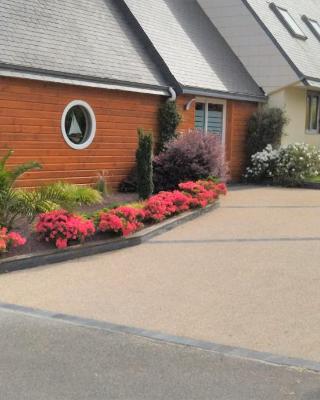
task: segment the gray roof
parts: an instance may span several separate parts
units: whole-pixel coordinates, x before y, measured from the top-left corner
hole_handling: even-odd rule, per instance
[[[173,75],[185,91],[195,92],[201,90],[205,93],[213,92],[230,93],[248,96],[262,96],[262,92],[244,67],[195,0],[124,0],[159,54]]]
[[[287,9],[307,37],[307,40],[303,40],[293,37],[269,6],[270,1],[264,0],[242,0],[248,4],[267,29],[273,38],[281,48],[283,53],[298,73],[299,78],[309,77],[319,81],[320,77],[320,41],[309,28],[306,23],[301,19],[304,14],[309,18],[316,20],[320,23],[320,0],[275,0],[274,3],[278,6]]]
[[[125,82],[129,84],[160,88],[168,87],[161,72],[149,55],[144,47],[113,0],[1,0],[0,13],[0,67],[6,68],[27,70],[80,78],[105,82]]]

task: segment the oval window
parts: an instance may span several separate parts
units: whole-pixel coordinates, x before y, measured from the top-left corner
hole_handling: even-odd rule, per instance
[[[63,114],[61,124],[62,132],[65,140],[69,146],[75,149],[83,149],[87,147],[91,144],[93,140],[95,135],[96,125],[96,121],[94,113],[91,107],[86,103],[82,101],[72,101],[66,108]]]

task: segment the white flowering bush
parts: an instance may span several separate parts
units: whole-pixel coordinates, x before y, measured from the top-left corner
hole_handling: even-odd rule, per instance
[[[262,151],[255,154],[251,157],[251,163],[244,176],[247,181],[256,182],[260,182],[265,180],[269,180],[273,183],[285,186],[296,186],[300,185],[308,178],[315,177],[320,175],[320,151],[316,147],[301,143],[297,143],[275,149],[274,150],[270,144]]]
[[[295,144],[291,144],[280,149],[279,159],[276,166],[274,178],[275,183],[287,186],[294,186],[301,185],[306,179],[318,176],[320,171],[320,153],[319,149],[313,146],[302,143],[297,143]]]
[[[256,182],[260,182],[266,180],[270,180],[274,178],[275,169],[277,164],[279,160],[280,151],[277,149],[273,149],[272,145],[268,145],[265,149],[260,152],[258,152],[251,156],[251,164],[246,170],[244,177],[247,181]]]

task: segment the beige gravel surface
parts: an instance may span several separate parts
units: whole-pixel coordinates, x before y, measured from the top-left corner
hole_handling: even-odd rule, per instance
[[[138,247],[41,268],[8,274],[0,276],[0,301],[82,316],[184,336],[284,355],[320,361],[320,191],[310,190],[244,187],[233,189],[221,203],[221,208],[160,236]]]

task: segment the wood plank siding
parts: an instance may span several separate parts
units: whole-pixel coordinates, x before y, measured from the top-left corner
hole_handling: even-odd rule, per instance
[[[14,154],[8,165],[15,165],[32,159],[42,163],[44,169],[25,174],[19,182],[20,186],[32,187],[60,180],[81,184],[91,184],[96,182],[99,172],[106,171],[108,184],[115,189],[135,163],[135,152],[137,144],[137,129],[141,127],[147,130],[152,130],[156,140],[158,133],[157,113],[160,105],[166,98],[161,96],[83,87],[41,82],[24,79],[0,78],[0,149],[2,154],[4,147],[13,148]],[[96,116],[97,128],[95,139],[87,149],[77,150],[70,148],[64,140],[61,131],[61,116],[66,106],[73,100],[83,100],[91,106]],[[227,119],[227,155],[234,177],[238,178],[243,167],[244,156],[243,151],[247,120],[257,106],[253,103],[229,101]],[[183,96],[178,99],[178,104],[183,116],[183,120],[179,129],[186,130],[194,127],[194,106],[188,111],[184,111],[184,106],[192,97]]]
[[[115,187],[134,165],[137,142],[137,129],[141,127],[147,130],[152,130],[156,136],[158,131],[157,114],[160,103],[166,99],[162,96],[150,95],[128,92],[114,91],[18,79],[0,78],[0,150],[5,146],[14,149],[14,155],[10,161],[11,165],[31,160],[36,160],[43,164],[43,170],[26,174],[20,182],[21,186],[34,186],[51,182],[57,179],[82,184],[93,184],[97,179],[99,172],[105,170],[108,178],[108,183]],[[93,108],[97,122],[97,127],[95,139],[87,149],[77,150],[70,148],[64,140],[61,131],[61,116],[66,106],[73,100],[84,100]]]

